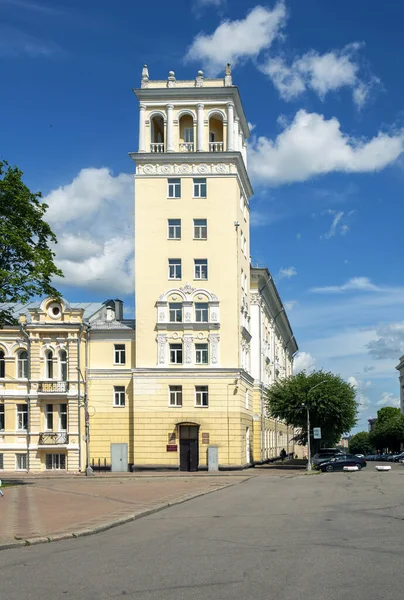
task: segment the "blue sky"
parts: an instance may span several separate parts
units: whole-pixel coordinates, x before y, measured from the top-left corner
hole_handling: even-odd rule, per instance
[[[249,149],[249,169],[255,192],[252,202],[252,262],[268,264],[288,311],[301,352],[296,362],[298,368],[323,367],[339,373],[357,386],[361,409],[358,430],[384,405],[398,405],[399,387],[395,366],[404,350],[404,279],[399,247],[404,213],[402,194],[404,177],[403,146],[403,31],[404,5],[364,0],[349,3],[315,0],[257,3],[250,0],[185,0],[145,2],[93,0],[0,0],[0,54],[2,110],[0,114],[0,156],[23,169],[27,185],[42,192],[50,206],[48,217],[60,240],[56,256],[67,277],[60,289],[72,301],[121,296],[130,307],[133,272],[132,180],[133,166],[127,154],[137,148],[138,105],[130,89],[139,85],[142,65],[147,62],[151,79],[164,79],[172,68],[179,78],[193,78],[200,67],[209,75],[222,75],[226,61],[233,64],[233,82],[239,86],[248,120],[253,126]]]

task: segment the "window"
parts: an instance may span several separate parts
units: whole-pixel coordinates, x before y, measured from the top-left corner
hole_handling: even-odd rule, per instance
[[[214,143],[216,140],[216,133],[214,132],[209,132],[209,141],[210,143]]]
[[[168,239],[179,240],[181,239],[181,219],[168,219]]]
[[[182,274],[181,259],[169,259],[169,271],[168,278],[171,279],[180,279],[182,278]]]
[[[195,349],[196,347],[196,364],[208,364],[208,345],[209,344],[206,343],[202,344],[196,344]]]
[[[168,179],[168,198],[180,198],[181,196],[181,180],[178,178],[171,178],[173,179]]]
[[[4,403],[0,404],[0,431],[1,431],[5,429],[5,416]]]
[[[207,407],[208,405],[208,386],[196,386],[195,389],[195,406],[198,407]]]
[[[16,470],[27,470],[27,454],[25,453],[19,453],[15,455],[16,457]]]
[[[59,355],[60,361],[60,376],[62,381],[67,381],[68,375],[68,371],[67,366],[68,368],[67,359],[67,354],[66,350],[61,350]]]
[[[48,350],[45,355],[46,367],[46,378],[51,379],[53,379],[53,352],[50,350]]]
[[[197,279],[202,280],[206,280],[208,277],[208,263],[207,259],[195,259],[194,262],[194,278]]]
[[[125,364],[126,362],[126,351],[125,344],[115,344],[114,347],[114,363],[117,364]]]
[[[18,353],[17,363],[18,367],[18,372],[17,374],[18,378],[28,378],[28,355],[27,351],[23,350]]]
[[[182,407],[182,386],[169,386],[169,406]]]
[[[53,431],[53,405],[51,404],[46,404],[45,409],[45,429],[48,431]]]
[[[67,404],[63,404],[59,405],[59,414],[60,430],[63,431],[67,431],[67,426],[68,422],[67,415]]]
[[[193,143],[194,141],[194,131],[193,127],[185,127],[184,130],[184,142],[187,143]]]
[[[183,360],[183,353],[182,344],[170,344],[170,363],[173,364],[182,364]]]
[[[123,386],[114,386],[114,406],[117,407],[125,407],[125,387]]]
[[[0,350],[0,378],[4,378],[5,376],[5,354],[3,350]]]
[[[207,196],[207,187],[206,178],[196,178],[193,180],[194,190],[194,198],[206,198]]]
[[[169,303],[169,316],[170,322],[182,322],[182,304],[180,303]]]
[[[28,408],[27,404],[17,404],[17,430],[27,430],[28,426]]]
[[[208,322],[208,303],[195,303],[195,321],[198,322]]]
[[[194,219],[194,239],[206,240],[207,238],[207,219]]]
[[[62,470],[66,469],[66,455],[64,454],[46,454],[46,460],[45,465],[47,470]]]
[[[4,468],[4,457],[3,453],[0,453],[0,470],[3,470]]]

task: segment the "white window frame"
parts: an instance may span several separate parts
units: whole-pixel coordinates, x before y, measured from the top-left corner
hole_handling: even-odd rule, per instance
[[[15,456],[15,467],[17,471],[26,471],[27,469],[27,453],[16,453]],[[20,459],[24,465],[25,466],[20,466],[19,461],[20,463]]]
[[[67,431],[68,429],[68,407],[67,403],[61,403],[58,407],[59,428],[60,431]],[[66,423],[66,427],[63,427],[63,423],[62,422],[64,418]]]
[[[168,279],[171,280],[181,280],[182,278],[182,260],[179,258],[169,258],[168,261]],[[179,277],[178,274],[178,270],[179,272]],[[173,274],[173,276],[170,275]]]
[[[170,364],[175,365],[182,365],[183,363],[183,346],[181,342],[178,342],[174,343],[170,343],[169,346],[169,354]],[[176,353],[175,354],[175,358],[178,359],[178,356],[181,356],[181,361],[176,360],[172,362],[172,352]],[[173,346],[177,346],[177,348],[172,348]]]
[[[68,355],[66,350],[62,349],[59,353],[59,364],[60,380],[63,381],[67,381],[68,379]],[[63,359],[62,356],[66,356]]]
[[[48,349],[45,353],[45,379],[49,380],[53,380],[54,378],[54,364],[53,362],[54,354],[52,350]]]
[[[126,391],[125,386],[114,386],[113,389],[113,406],[116,408],[125,408],[126,404]],[[122,402],[123,399],[123,404]]]
[[[45,470],[66,470],[66,454],[62,453],[47,453],[45,456]],[[48,459],[50,457],[51,466],[49,469],[48,464]],[[64,466],[61,466],[62,461],[64,464]]]
[[[207,302],[203,302],[199,303],[195,303],[195,322],[201,323],[205,323],[209,322],[209,306]],[[206,312],[207,319],[206,320],[198,319],[196,314],[200,313],[202,317],[205,310]],[[203,308],[201,308],[201,305],[203,305]]]
[[[168,178],[167,183],[167,197],[171,199],[180,199],[181,197],[181,179],[179,178]]]
[[[194,127],[184,127],[183,134],[184,132],[184,142],[187,143],[194,143]]]
[[[203,198],[203,199],[207,198],[207,182],[206,178],[194,178],[193,181],[193,198]]]
[[[207,240],[207,219],[199,218],[193,220],[194,230],[194,234],[193,239],[196,240]]]
[[[44,416],[45,418],[45,431],[53,431],[54,429],[54,412],[53,408],[54,408],[53,404],[47,403],[45,406]],[[51,427],[49,427],[49,423],[48,420],[49,416],[51,420]]]
[[[17,358],[17,378],[20,379],[27,379],[28,377],[28,354],[27,350],[23,349],[18,351]],[[21,359],[21,357],[22,352],[26,354],[26,358]]]
[[[208,386],[195,386],[195,407],[198,408],[208,408],[209,406],[209,390]],[[204,402],[205,399],[205,404]]]
[[[208,343],[196,343],[195,346],[195,364],[200,365],[208,365],[209,363],[209,347]],[[205,356],[206,356],[206,361],[202,360]]]
[[[183,321],[183,310],[182,303],[180,302],[170,302],[168,307],[169,309],[169,322],[172,323],[182,323]],[[180,315],[180,319],[176,318],[172,319],[172,312],[174,316]],[[173,309],[172,306],[176,306]]]
[[[197,280],[207,280],[208,278],[208,259],[194,259],[194,279]]]
[[[125,365],[126,363],[126,344],[122,343],[118,343],[120,344],[114,344],[114,365]]]
[[[5,406],[3,401],[1,404],[0,402],[0,416],[1,414],[0,421],[0,431],[4,431],[5,429]]]
[[[173,218],[167,220],[167,228],[168,226],[167,235],[167,239],[170,240],[181,240],[181,219]],[[174,235],[170,235],[171,232]]]
[[[183,392],[182,389],[182,385],[171,385],[169,386],[168,395],[168,406],[170,407],[181,408],[182,406],[182,396]]]
[[[28,429],[28,406],[29,405],[20,403],[16,405],[16,421],[17,431],[27,431]],[[19,427],[20,421],[24,426],[24,420],[25,422],[25,427]],[[26,415],[25,417],[22,415]],[[20,418],[21,415],[21,420]]]

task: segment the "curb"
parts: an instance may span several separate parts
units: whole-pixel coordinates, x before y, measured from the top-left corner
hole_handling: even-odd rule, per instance
[[[245,482],[251,478],[247,477],[241,481],[229,483],[218,488],[192,494],[181,498],[157,505],[153,507],[112,521],[106,522],[96,526],[71,532],[52,534],[46,537],[42,536],[33,538],[21,539],[8,543],[0,544],[0,551],[16,548],[27,547],[34,545],[78,538],[97,534],[159,512],[167,508],[182,504],[196,498],[205,496],[210,494]]]

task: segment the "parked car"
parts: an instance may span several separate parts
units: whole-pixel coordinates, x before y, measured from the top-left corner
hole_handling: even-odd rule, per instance
[[[315,468],[318,468],[323,462],[328,461],[332,458],[343,454],[340,451],[336,450],[328,450],[326,451],[321,451],[313,456],[312,463]]]
[[[393,462],[399,462],[404,459],[404,452],[402,452],[399,454],[394,455]]]
[[[319,469],[324,472],[342,471],[345,466],[358,466],[359,470],[366,466],[366,458],[361,458],[355,455],[337,455],[328,460],[323,462],[319,465]]]

